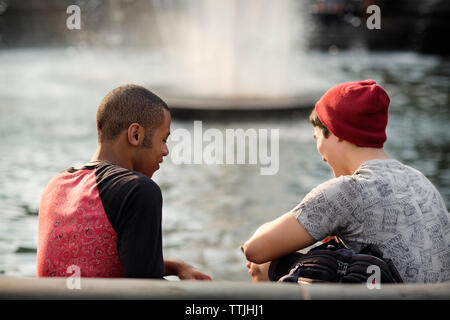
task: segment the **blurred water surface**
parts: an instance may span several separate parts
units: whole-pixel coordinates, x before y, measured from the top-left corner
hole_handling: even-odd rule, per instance
[[[139,83],[151,89],[167,86],[179,76],[176,70],[169,70],[159,52],[133,50],[69,49],[13,49],[0,51],[0,276],[34,276],[37,238],[37,214],[41,193],[47,182],[58,172],[70,166],[82,164],[90,159],[96,147],[95,115],[98,104],[108,91],[125,83]],[[252,234],[259,225],[290,210],[314,187],[332,177],[331,171],[318,154],[312,136],[313,130],[304,117],[280,119],[269,119],[254,121],[203,121],[203,128],[217,128],[223,132],[228,128],[280,129],[279,173],[272,176],[261,176],[259,165],[175,165],[167,158],[153,179],[161,186],[164,198],[163,217],[163,242],[165,256],[184,259],[218,279],[231,280],[250,280],[239,246]],[[389,155],[420,170],[437,186],[448,206],[450,202],[450,136],[448,123],[450,119],[450,61],[439,57],[402,52],[392,53],[369,53],[365,51],[349,51],[335,54],[312,52],[302,55],[297,72],[302,84],[311,77],[318,89],[325,90],[336,83],[372,78],[385,87],[391,98],[388,139],[384,147]],[[193,131],[193,121],[174,119],[171,129],[184,128]],[[169,148],[175,144],[169,141]]]

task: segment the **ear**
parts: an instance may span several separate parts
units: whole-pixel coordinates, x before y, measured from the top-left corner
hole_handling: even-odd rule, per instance
[[[127,138],[129,143],[133,146],[137,147],[141,145],[143,143],[145,132],[144,128],[139,124],[137,123],[133,123],[128,127],[127,134]]]

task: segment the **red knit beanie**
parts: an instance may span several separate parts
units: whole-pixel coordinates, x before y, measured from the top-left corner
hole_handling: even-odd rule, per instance
[[[387,139],[385,131],[388,120],[388,110],[390,99],[386,91],[373,80],[369,80],[343,83],[336,86],[327,91],[319,100],[315,106],[316,113],[321,122],[337,137],[359,146],[381,148]]]

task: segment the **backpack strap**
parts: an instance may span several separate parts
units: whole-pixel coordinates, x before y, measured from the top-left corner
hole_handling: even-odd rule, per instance
[[[372,255],[384,260],[382,251],[374,244],[369,244],[364,247],[363,247],[359,253],[359,254],[363,254]]]
[[[349,248],[347,247],[342,239],[336,236],[334,236],[329,240],[315,247],[310,250],[309,251],[328,249],[329,250],[334,250],[345,249]]]
[[[302,264],[301,263],[297,263],[289,272],[288,274],[282,277],[277,281],[280,282],[287,282],[298,283],[298,280],[300,276],[300,269],[302,266]]]

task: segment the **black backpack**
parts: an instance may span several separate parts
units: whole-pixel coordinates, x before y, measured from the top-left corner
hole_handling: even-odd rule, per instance
[[[383,258],[382,252],[374,245],[367,245],[358,254],[347,248],[339,238],[336,238],[313,248],[304,254],[298,252],[285,256],[273,261],[270,265],[269,270],[269,280],[281,282],[303,282],[301,283],[322,282],[355,283],[367,283],[368,279],[373,273],[369,267],[376,266],[380,268],[380,283],[403,283],[400,275],[390,259]]]

